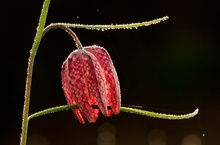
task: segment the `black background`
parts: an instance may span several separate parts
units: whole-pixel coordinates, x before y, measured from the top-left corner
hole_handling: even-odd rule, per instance
[[[178,0],[162,1],[119,1],[83,0],[79,1],[67,0],[52,0],[48,14],[47,25],[53,22],[61,22],[91,24],[113,24],[137,22],[150,20],[168,15],[170,19],[159,24],[132,30],[91,31],[80,29],[73,29],[84,46],[96,44],[105,47],[111,56],[119,76],[123,105],[139,105],[150,111],[177,114],[188,113],[199,107],[200,111],[197,116],[189,120],[173,121],[157,119],[124,113],[108,118],[101,114],[95,124],[80,124],[71,111],[61,112],[31,120],[29,124],[28,140],[29,145],[40,144],[36,141],[32,144],[30,139],[37,135],[42,141],[42,145],[78,145],[97,144],[98,129],[102,124],[107,122],[115,126],[117,132],[115,137],[117,145],[148,145],[148,134],[155,129],[161,129],[167,136],[167,145],[180,145],[185,136],[193,133],[200,137],[203,145],[220,145],[220,110],[219,59],[220,54],[219,43],[219,29],[218,22],[220,9],[218,1],[182,1]],[[1,134],[0,145],[14,145],[19,144],[21,129],[21,124],[26,74],[27,62],[35,34],[43,1],[19,1],[1,1],[1,75],[2,80],[1,91]],[[67,104],[61,86],[60,72],[62,63],[71,51],[76,49],[75,45],[70,36],[62,30],[51,30],[43,39],[40,45],[35,62],[30,108],[30,113],[51,107]]]

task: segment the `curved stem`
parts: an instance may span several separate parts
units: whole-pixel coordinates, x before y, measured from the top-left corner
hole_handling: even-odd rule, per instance
[[[78,49],[83,49],[83,47],[80,41],[75,33],[69,28],[65,26],[62,27],[62,28],[71,35],[75,42]]]
[[[20,145],[26,145],[27,140],[28,124],[28,118],[30,102],[31,86],[33,69],[34,63],[34,59],[37,52],[38,47],[40,43],[42,37],[43,31],[45,24],[47,15],[50,2],[50,0],[45,0],[43,4],[39,21],[36,34],[33,45],[32,44],[32,48],[30,51],[30,57],[29,57],[27,73],[25,90],[24,101],[23,113],[22,118],[22,130],[20,142]]]
[[[54,25],[52,26],[50,25],[46,27],[43,31],[43,35],[41,36],[44,36],[49,30],[53,28],[57,29],[60,28],[64,30],[71,35],[71,36],[74,40],[78,49],[83,49],[83,47],[77,36],[69,27],[61,25]]]
[[[120,110],[122,112],[131,113],[146,116],[157,118],[173,120],[187,119],[193,117],[198,114],[199,109],[197,109],[193,112],[188,114],[178,115],[167,114],[157,113],[149,111],[147,111],[139,109],[127,107],[121,107]],[[78,108],[76,105],[64,105],[60,106],[47,109],[37,112],[33,114],[28,117],[28,120],[45,115],[61,111],[65,111]],[[98,106],[93,106],[93,108],[98,108]]]

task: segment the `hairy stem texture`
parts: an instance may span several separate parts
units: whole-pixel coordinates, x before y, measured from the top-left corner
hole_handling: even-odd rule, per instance
[[[179,115],[167,114],[153,112],[139,109],[127,107],[121,107],[120,110],[122,112],[130,113],[145,116],[157,118],[172,120],[177,120],[188,119],[193,117],[198,114],[199,109],[197,109],[194,111],[190,113],[186,114]],[[61,105],[63,106],[59,106],[50,108],[37,112],[33,114],[28,117],[29,120],[34,118],[49,114],[61,111],[65,111],[74,109],[79,108],[75,105]],[[98,106],[93,106],[93,108],[98,108]],[[107,108],[110,109],[112,108]]]
[[[24,99],[24,103],[22,121],[22,130],[20,142],[20,145],[26,145],[27,140],[28,124],[28,118],[30,102],[31,87],[33,68],[34,64],[34,60],[38,47],[40,43],[45,25],[46,20],[49,6],[50,2],[50,0],[45,0],[43,4],[39,21],[35,38],[33,43],[32,48],[30,51],[30,55],[28,63],[27,75],[26,82]]]

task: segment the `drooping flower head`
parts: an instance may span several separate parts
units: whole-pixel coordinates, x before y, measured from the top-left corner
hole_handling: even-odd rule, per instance
[[[95,46],[79,47],[70,54],[63,64],[61,73],[62,77],[62,86],[68,105],[76,105],[79,107],[72,110],[76,116],[78,120],[82,123],[84,123],[84,116],[89,122],[94,123],[98,117],[99,108],[104,115],[109,117],[113,114],[118,114],[120,111],[121,101],[119,81],[118,80],[117,74],[111,59],[107,51],[102,47],[93,45]],[[93,106],[99,106],[97,107]]]

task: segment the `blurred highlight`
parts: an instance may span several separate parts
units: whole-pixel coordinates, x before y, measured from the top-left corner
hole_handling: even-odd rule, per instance
[[[149,134],[148,137],[148,141],[149,145],[166,145],[167,137],[166,133],[163,131],[159,129],[154,129],[156,130],[152,130]]]
[[[116,130],[115,126],[109,123],[103,123],[99,128],[98,132],[97,143],[99,145],[115,145],[116,143],[116,139],[115,134],[116,136]]]
[[[202,145],[202,143],[201,138],[197,135],[193,133],[192,133],[190,134],[189,134],[183,138],[181,145]]]

